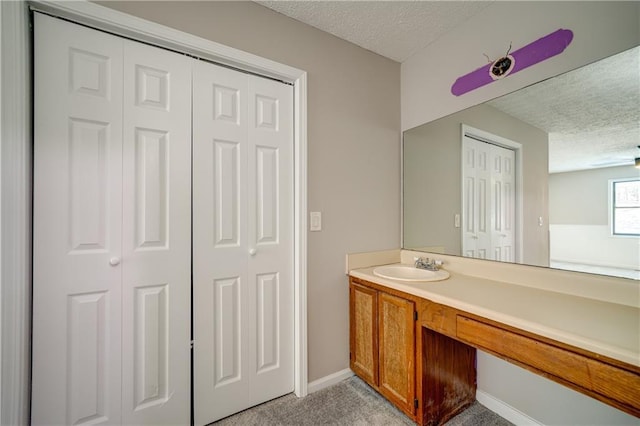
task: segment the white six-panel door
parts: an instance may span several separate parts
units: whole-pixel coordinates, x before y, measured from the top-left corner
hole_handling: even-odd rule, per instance
[[[190,63],[180,56],[35,13],[34,214],[33,353],[32,384],[32,424],[188,424],[190,414],[190,138]]]
[[[292,88],[281,83],[251,76],[37,14],[35,35],[34,272],[32,415],[33,424],[188,424],[190,399],[190,255],[192,234],[190,216],[194,216],[193,247],[196,423],[206,423],[293,390],[293,227]],[[191,162],[195,185],[191,194]],[[192,128],[194,149],[191,157]]]
[[[463,179],[462,248],[463,256],[486,259],[490,258],[491,236],[490,222],[491,190],[491,161],[489,157],[488,144],[484,144],[464,136],[462,153],[463,157]]]
[[[191,260],[191,59],[174,53],[125,40],[124,45],[123,232],[122,245],[123,267],[122,288],[123,318],[122,337],[123,361],[122,411],[124,424],[172,425],[185,424],[190,420]]]
[[[194,126],[193,131],[193,191],[194,381],[195,425],[206,424],[293,390],[293,221],[292,114],[293,94],[291,86],[201,62],[195,64],[193,83]]]
[[[112,37],[35,14],[34,67],[34,241],[32,381],[32,423],[37,425],[52,424],[113,423],[121,422],[120,401],[122,353],[121,337],[122,311],[122,266],[110,265],[110,259],[121,259],[122,211],[122,42]]]
[[[462,248],[462,256],[511,262],[515,261],[515,151],[476,140],[464,135],[462,150],[463,161],[462,168],[463,193]]]
[[[492,234],[491,239],[492,259],[507,262],[515,262],[515,256],[515,162],[515,151],[494,145],[490,145],[491,149],[492,171],[492,192],[491,225]]]

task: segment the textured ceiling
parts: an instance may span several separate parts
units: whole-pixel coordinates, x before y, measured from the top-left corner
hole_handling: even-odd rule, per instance
[[[492,1],[319,1],[255,1],[260,4],[292,18],[312,26],[398,62],[402,62],[438,38],[490,5]]]
[[[529,87],[488,103],[501,110],[549,133],[550,172],[556,172],[631,164],[634,158],[640,156],[640,85],[640,47]],[[490,5],[493,1],[329,1],[317,0],[295,1],[255,1],[264,6],[398,62],[402,62],[446,33],[453,30]]]
[[[640,157],[640,106],[640,46],[611,57],[509,94],[487,103],[498,109],[549,133],[550,172],[558,172],[632,164],[635,157]]]

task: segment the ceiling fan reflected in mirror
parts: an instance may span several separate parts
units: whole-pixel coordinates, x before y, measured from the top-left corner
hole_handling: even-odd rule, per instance
[[[591,167],[595,168],[614,167],[619,166],[634,165],[634,167],[640,169],[640,154],[636,157],[626,157],[620,156],[589,164]],[[636,147],[640,150],[640,144]]]

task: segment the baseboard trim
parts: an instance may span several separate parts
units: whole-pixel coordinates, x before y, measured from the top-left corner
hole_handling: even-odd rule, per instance
[[[307,389],[309,394],[320,390],[330,386],[338,383],[354,375],[353,371],[348,368],[343,370],[342,370],[321,378],[309,383]]]
[[[476,400],[488,409],[494,412],[517,426],[543,426],[543,424],[537,421],[511,406],[491,395],[478,389],[476,392]]]
[[[476,400],[488,409],[494,412],[517,426],[544,426],[543,424],[528,416],[520,411],[491,395],[481,390],[476,390]],[[312,382],[308,383],[308,393],[310,394],[340,382],[353,376],[354,374],[352,370],[347,368],[316,380]]]

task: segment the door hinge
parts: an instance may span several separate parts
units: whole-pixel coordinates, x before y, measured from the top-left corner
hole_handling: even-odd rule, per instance
[[[417,321],[418,319],[418,315],[417,311],[414,311],[414,321]]]
[[[419,403],[418,399],[414,399],[414,408],[417,409],[419,405]]]
[[[196,341],[192,340],[190,342],[190,348],[193,349],[194,347],[194,342]]]

